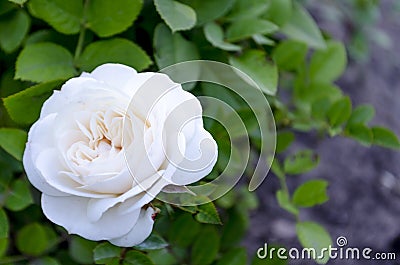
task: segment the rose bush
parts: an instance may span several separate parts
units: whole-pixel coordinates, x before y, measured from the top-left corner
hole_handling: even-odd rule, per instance
[[[165,187],[185,185],[195,182],[207,175],[212,169],[216,161],[217,153],[217,146],[211,135],[204,129],[201,117],[201,106],[197,99],[165,75],[157,73],[138,73],[132,68],[118,64],[105,64],[98,67],[91,73],[84,73],[79,77],[70,79],[44,103],[38,120],[30,129],[23,160],[24,167],[31,183],[43,193],[41,201],[43,212],[53,222],[64,227],[69,233],[76,234],[91,240],[108,240],[117,246],[130,246],[139,244],[148,237],[152,230],[155,209],[147,204]],[[178,166],[184,156],[193,160],[199,157],[207,158],[205,166],[198,168],[195,164],[185,163],[185,168]],[[205,141],[209,144],[200,146]]]

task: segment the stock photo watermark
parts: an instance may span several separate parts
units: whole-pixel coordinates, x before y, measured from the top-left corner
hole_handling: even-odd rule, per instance
[[[284,260],[320,260],[329,257],[329,259],[337,260],[377,260],[375,261],[383,260],[397,260],[397,255],[393,252],[377,252],[368,247],[361,248],[355,247],[349,247],[347,238],[343,236],[339,236],[336,240],[336,246],[328,245],[330,246],[318,250],[314,248],[305,248],[301,249],[295,248],[291,248],[287,249],[283,247],[271,247],[266,243],[257,250],[257,257],[260,259],[274,259],[276,258]]]

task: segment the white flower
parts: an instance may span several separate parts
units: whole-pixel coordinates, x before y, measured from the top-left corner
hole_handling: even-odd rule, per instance
[[[164,188],[190,184],[199,180],[208,174],[216,162],[217,154],[217,146],[211,135],[203,127],[201,104],[193,95],[183,90],[180,85],[175,83],[166,75],[157,73],[138,73],[132,68],[117,64],[105,64],[97,68],[91,73],[84,73],[79,77],[70,79],[44,103],[39,119],[30,129],[23,160],[24,166],[30,182],[43,193],[41,202],[44,214],[53,222],[64,227],[69,233],[76,234],[91,240],[108,240],[117,246],[132,246],[140,243],[150,235],[152,229],[154,209],[146,205]]]

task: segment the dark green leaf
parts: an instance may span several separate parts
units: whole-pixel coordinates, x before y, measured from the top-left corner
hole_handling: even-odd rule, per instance
[[[19,55],[16,64],[16,71],[15,78],[25,80],[36,82],[44,82],[62,79],[68,79],[76,74],[73,64],[73,58],[69,51],[59,45],[52,43],[37,43],[25,47]]]
[[[226,13],[231,8],[235,1],[236,0],[217,0],[219,1],[211,0],[183,0],[182,2],[187,5],[192,7],[195,11],[197,16],[197,25],[201,25],[208,22],[212,21],[220,17]]]
[[[97,246],[96,242],[90,241],[85,239],[78,236],[73,236],[70,241],[68,250],[70,255],[74,260],[80,264],[92,264],[93,262],[93,249]]]
[[[208,226],[203,228],[202,232],[199,234],[194,243],[191,254],[191,260],[193,265],[208,265],[212,263],[216,257],[219,250],[220,240],[219,236],[216,230],[213,226]]]
[[[154,265],[154,264],[148,256],[138,251],[132,250],[127,252],[122,264],[125,265]]]
[[[0,21],[0,46],[5,52],[9,53],[13,52],[17,48],[18,48],[28,32],[30,24],[30,19],[28,15],[22,10],[18,10],[17,12],[13,12],[2,17]]]
[[[93,252],[94,256],[94,260],[96,264],[106,264],[116,258],[119,258],[121,253],[121,249],[107,242],[98,245],[94,248]]]
[[[227,40],[233,42],[248,38],[255,34],[269,34],[274,32],[278,30],[278,26],[267,20],[260,19],[254,18],[249,18],[249,19],[234,21],[228,28],[226,34]]]
[[[136,44],[126,39],[118,38],[114,38],[116,39],[105,40],[94,42],[87,46],[81,56],[79,60],[79,64],[82,70],[87,71],[91,71],[98,66],[105,63],[121,63],[135,68],[138,72],[150,66],[152,62],[148,55]]]
[[[232,189],[221,197],[216,200],[215,202],[218,206],[226,209],[230,208],[235,204],[236,200],[236,193],[234,189]]]
[[[43,258],[36,259],[29,263],[29,265],[61,265],[56,259],[49,257],[41,257]]]
[[[9,229],[9,225],[6,213],[1,207],[0,209],[0,239],[6,238],[8,237]]]
[[[277,253],[278,249],[282,248],[285,249],[284,247],[275,245],[265,244],[265,245],[259,248],[254,256],[252,260],[251,265],[287,265],[289,259],[281,259],[279,258]],[[269,258],[269,254],[272,249],[273,248],[277,251],[275,251],[273,256]],[[260,256],[259,258],[258,256],[258,252]],[[265,254],[265,258],[263,257]]]
[[[396,149],[400,148],[400,143],[398,138],[393,132],[386,128],[380,127],[374,127],[372,128],[373,140],[373,144],[381,146],[388,148],[392,148]]]
[[[313,18],[311,16],[306,9],[296,2],[294,2],[293,6],[293,10],[290,18],[281,29],[283,33],[287,35],[291,38],[305,43],[314,48],[325,48],[326,46],[325,42],[319,29]]]
[[[186,247],[190,245],[194,240],[198,234],[200,230],[200,224],[194,220],[190,214],[185,213],[180,216],[172,222],[171,226],[168,232],[169,237],[168,237],[170,242],[178,246]]]
[[[311,180],[304,183],[296,189],[293,195],[292,199],[294,204],[303,207],[310,207],[321,204],[325,203],[329,198],[326,191],[328,186],[328,182],[324,180]]]
[[[278,73],[276,65],[272,62],[270,62],[266,59],[266,55],[263,51],[259,50],[248,50],[239,57],[230,57],[229,61],[231,65],[237,68],[242,71],[246,74],[252,79],[256,82],[263,92],[269,95],[275,95],[277,89],[278,77]]]
[[[28,5],[29,9],[32,15],[45,21],[58,31],[65,34],[75,34],[79,32],[83,15],[83,4],[81,0],[71,0],[67,1],[59,0],[29,0]]]
[[[305,150],[297,152],[297,153],[286,158],[284,162],[284,169],[285,173],[290,174],[301,174],[307,172],[311,170],[317,166],[319,162],[319,160],[318,156],[314,154],[311,150]]]
[[[0,128],[0,147],[1,147],[10,154],[18,160],[20,161],[22,160],[23,152],[25,148],[25,144],[27,140],[27,133],[24,131],[19,129],[7,128]]]
[[[288,41],[281,42],[275,49],[273,53],[273,57],[277,65],[281,68],[285,70],[294,70],[302,64],[304,64],[307,52],[307,46],[303,43],[291,40],[286,40]]]
[[[181,30],[187,30],[192,28],[196,23],[196,14],[194,10],[189,6],[176,1],[170,0],[154,0],[154,3],[158,12],[162,18],[170,28],[173,32]]]
[[[22,124],[30,124],[36,121],[39,117],[40,111],[43,103],[51,94],[54,89],[61,85],[62,81],[51,81],[53,82],[44,83],[33,86],[15,94],[8,97],[4,99],[4,104],[11,118],[16,122]]]
[[[315,51],[311,59],[310,66],[310,79],[315,82],[324,83],[330,83],[338,78],[342,74],[346,67],[347,61],[346,52],[345,48],[343,44],[339,42],[329,41],[331,42],[327,42],[327,48],[323,50],[319,50]]]
[[[239,207],[239,209],[246,210],[254,210],[258,208],[259,203],[258,198],[255,192],[251,191],[249,191],[247,187],[241,187],[239,190],[239,200],[237,204],[237,207]]]
[[[277,134],[276,151],[278,153],[280,153],[286,150],[294,140],[295,138],[294,134],[291,132],[280,132]]]
[[[96,0],[94,1],[89,1],[87,16],[87,26],[95,32],[98,36],[103,37],[108,37],[124,31],[130,26],[131,26],[139,14],[143,4],[143,0],[115,0],[111,1],[107,0]]]
[[[249,223],[248,216],[247,212],[243,212],[242,210],[235,207],[228,210],[229,215],[227,221],[224,221],[222,237],[221,238],[221,244],[224,249],[233,246],[242,240],[243,236],[244,236]]]
[[[0,257],[3,257],[7,250],[8,244],[9,240],[8,242],[8,238],[0,238]]]
[[[161,265],[174,265],[178,264],[178,262],[174,256],[167,250],[169,249],[161,249],[159,250],[150,251],[149,250],[148,255],[154,263],[154,264]]]
[[[210,22],[204,26],[204,33],[206,37],[207,40],[215,47],[219,48],[223,50],[232,51],[240,51],[241,47],[224,41],[224,34],[222,28],[217,24],[213,22]]]
[[[339,126],[345,122],[349,119],[351,115],[352,107],[351,101],[349,97],[343,97],[335,102],[329,109],[327,113],[327,118],[328,116],[329,123],[333,128]]]
[[[25,226],[18,231],[16,238],[16,245],[19,251],[25,254],[34,256],[38,256],[45,252],[49,245],[49,244],[46,232],[43,226],[37,223],[32,223]]]
[[[375,110],[373,106],[369,105],[358,105],[353,111],[348,122],[348,124],[366,124],[371,121],[375,114]]]
[[[33,201],[28,182],[26,180],[18,179],[12,183],[10,192],[6,198],[5,205],[7,208],[13,211],[19,211],[24,209],[28,206],[33,203]]]
[[[299,209],[291,203],[290,199],[288,194],[282,190],[278,190],[276,194],[276,196],[279,206],[289,212],[295,215],[298,215],[299,211]]]
[[[160,249],[165,248],[169,245],[168,244],[161,236],[156,234],[153,232],[146,240],[139,245],[135,246],[136,249],[143,251]]]
[[[373,134],[372,130],[365,125],[363,124],[348,124],[346,127],[346,134],[351,137],[353,138],[362,144],[366,146],[370,146],[373,142]]]
[[[323,253],[322,250],[323,248],[327,248],[332,245],[332,241],[330,236],[324,228],[318,224],[313,222],[298,222],[296,225],[297,234],[301,244],[305,248],[309,248],[314,249],[316,253],[316,257],[318,257],[320,253]],[[316,262],[320,264],[326,264],[329,259],[328,251],[324,251],[324,256],[322,259],[316,259]]]
[[[219,261],[218,260],[217,265],[246,265],[247,263],[247,253],[245,248],[236,248],[232,249],[223,255]]]
[[[195,216],[196,220],[202,223],[215,224],[222,224],[217,210],[215,206],[211,201],[210,203],[204,204],[198,206],[198,212]]]

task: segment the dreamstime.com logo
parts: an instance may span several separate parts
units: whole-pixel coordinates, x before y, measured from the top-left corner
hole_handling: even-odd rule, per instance
[[[397,260],[396,253],[390,252],[374,252],[373,249],[367,247],[363,248],[352,247],[348,247],[348,242],[347,238],[343,236],[339,236],[336,240],[336,248],[331,245],[318,251],[314,248],[304,248],[301,250],[294,248],[287,249],[282,247],[278,248],[270,247],[269,248],[266,242],[263,247],[261,247],[257,250],[257,254],[258,258],[263,259],[272,259],[276,258],[286,260],[290,259],[293,260],[305,260],[309,259],[320,260],[326,259],[328,256],[330,259],[351,260],[358,260],[362,259],[367,260]]]

